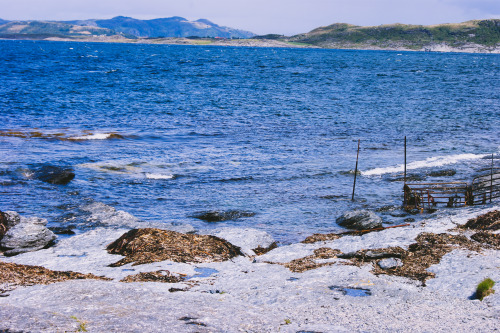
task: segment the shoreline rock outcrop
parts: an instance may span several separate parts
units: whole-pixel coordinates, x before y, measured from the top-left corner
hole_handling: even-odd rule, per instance
[[[0,235],[0,248],[5,249],[4,255],[11,256],[27,252],[37,251],[45,247],[55,240],[56,238],[55,234],[46,227],[47,221],[46,219],[35,217],[26,217],[20,216],[17,212],[10,211],[1,213],[3,220],[2,226],[4,224],[7,230]]]

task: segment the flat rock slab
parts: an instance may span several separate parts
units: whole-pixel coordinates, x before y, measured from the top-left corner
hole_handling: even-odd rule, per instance
[[[112,254],[120,254],[127,257],[111,265],[113,267],[121,266],[132,262],[136,265],[167,260],[186,263],[187,262],[193,263],[216,262],[225,261],[237,256],[243,255],[240,248],[216,236],[204,235],[185,234],[177,232],[152,228],[147,228],[143,229],[134,229],[121,236],[118,240],[108,245],[107,251]]]

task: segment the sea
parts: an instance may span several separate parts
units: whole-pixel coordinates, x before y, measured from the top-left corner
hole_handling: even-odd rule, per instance
[[[412,223],[459,208],[441,207],[435,212],[407,216],[399,209],[403,199],[404,142],[406,137],[407,173],[419,182],[470,182],[477,171],[500,163],[500,55],[422,52],[162,45],[0,40],[0,210],[47,218],[50,227],[70,228],[77,233],[106,224],[89,218],[89,208],[109,210],[137,218],[137,226],[154,223],[170,227],[188,226],[200,233],[223,227],[251,228],[268,232],[282,245],[297,242],[314,233],[341,232],[335,220],[346,211],[357,209],[372,210],[383,218],[385,226]],[[46,164],[74,170],[75,178],[66,185],[48,184],[33,177],[35,171]],[[241,217],[219,222],[207,222],[195,217],[204,212],[228,212],[247,213]],[[358,173],[352,197],[359,143]],[[106,227],[122,227],[118,218]]]

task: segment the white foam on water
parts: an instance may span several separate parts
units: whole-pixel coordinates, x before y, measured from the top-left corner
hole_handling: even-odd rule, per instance
[[[82,136],[72,137],[68,138],[71,140],[104,140],[109,138],[113,133],[96,133],[94,134],[86,135]]]
[[[174,179],[174,175],[170,174],[162,174],[150,173],[146,173],[145,175],[147,179],[163,179],[167,180],[170,179]]]
[[[407,164],[407,170],[411,170],[416,169],[430,167],[437,167],[450,164],[454,164],[462,161],[469,160],[480,159],[488,155],[485,154],[456,154],[458,155],[439,156],[428,158],[424,160],[419,161],[415,161]],[[362,175],[368,176],[379,175],[390,173],[404,172],[404,165],[400,163],[400,165],[388,167],[370,169],[372,170],[362,171]]]

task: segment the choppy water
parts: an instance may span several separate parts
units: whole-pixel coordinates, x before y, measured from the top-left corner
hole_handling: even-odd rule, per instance
[[[142,220],[192,225],[200,229],[224,226],[242,226],[266,230],[283,243],[299,240],[312,233],[337,230],[335,219],[346,209],[369,208],[401,204],[402,182],[392,180],[402,173],[404,135],[408,137],[408,169],[430,181],[469,180],[476,169],[489,165],[488,154],[498,154],[500,143],[500,55],[214,47],[14,41],[0,41],[0,210],[12,210],[48,218],[52,225],[64,224],[78,213],[79,206],[93,202],[101,202],[127,212]],[[73,166],[77,177],[67,186],[47,184],[30,178],[30,169],[41,163]],[[209,210],[240,210],[256,212],[255,216],[211,225],[191,217],[194,213]],[[361,142],[359,167],[363,174],[357,178],[356,202],[350,201],[355,163],[358,138]],[[429,177],[428,172],[451,168],[458,172],[452,177]],[[386,223],[399,223],[402,219],[385,214]],[[115,133],[124,138],[110,138],[109,133]]]

